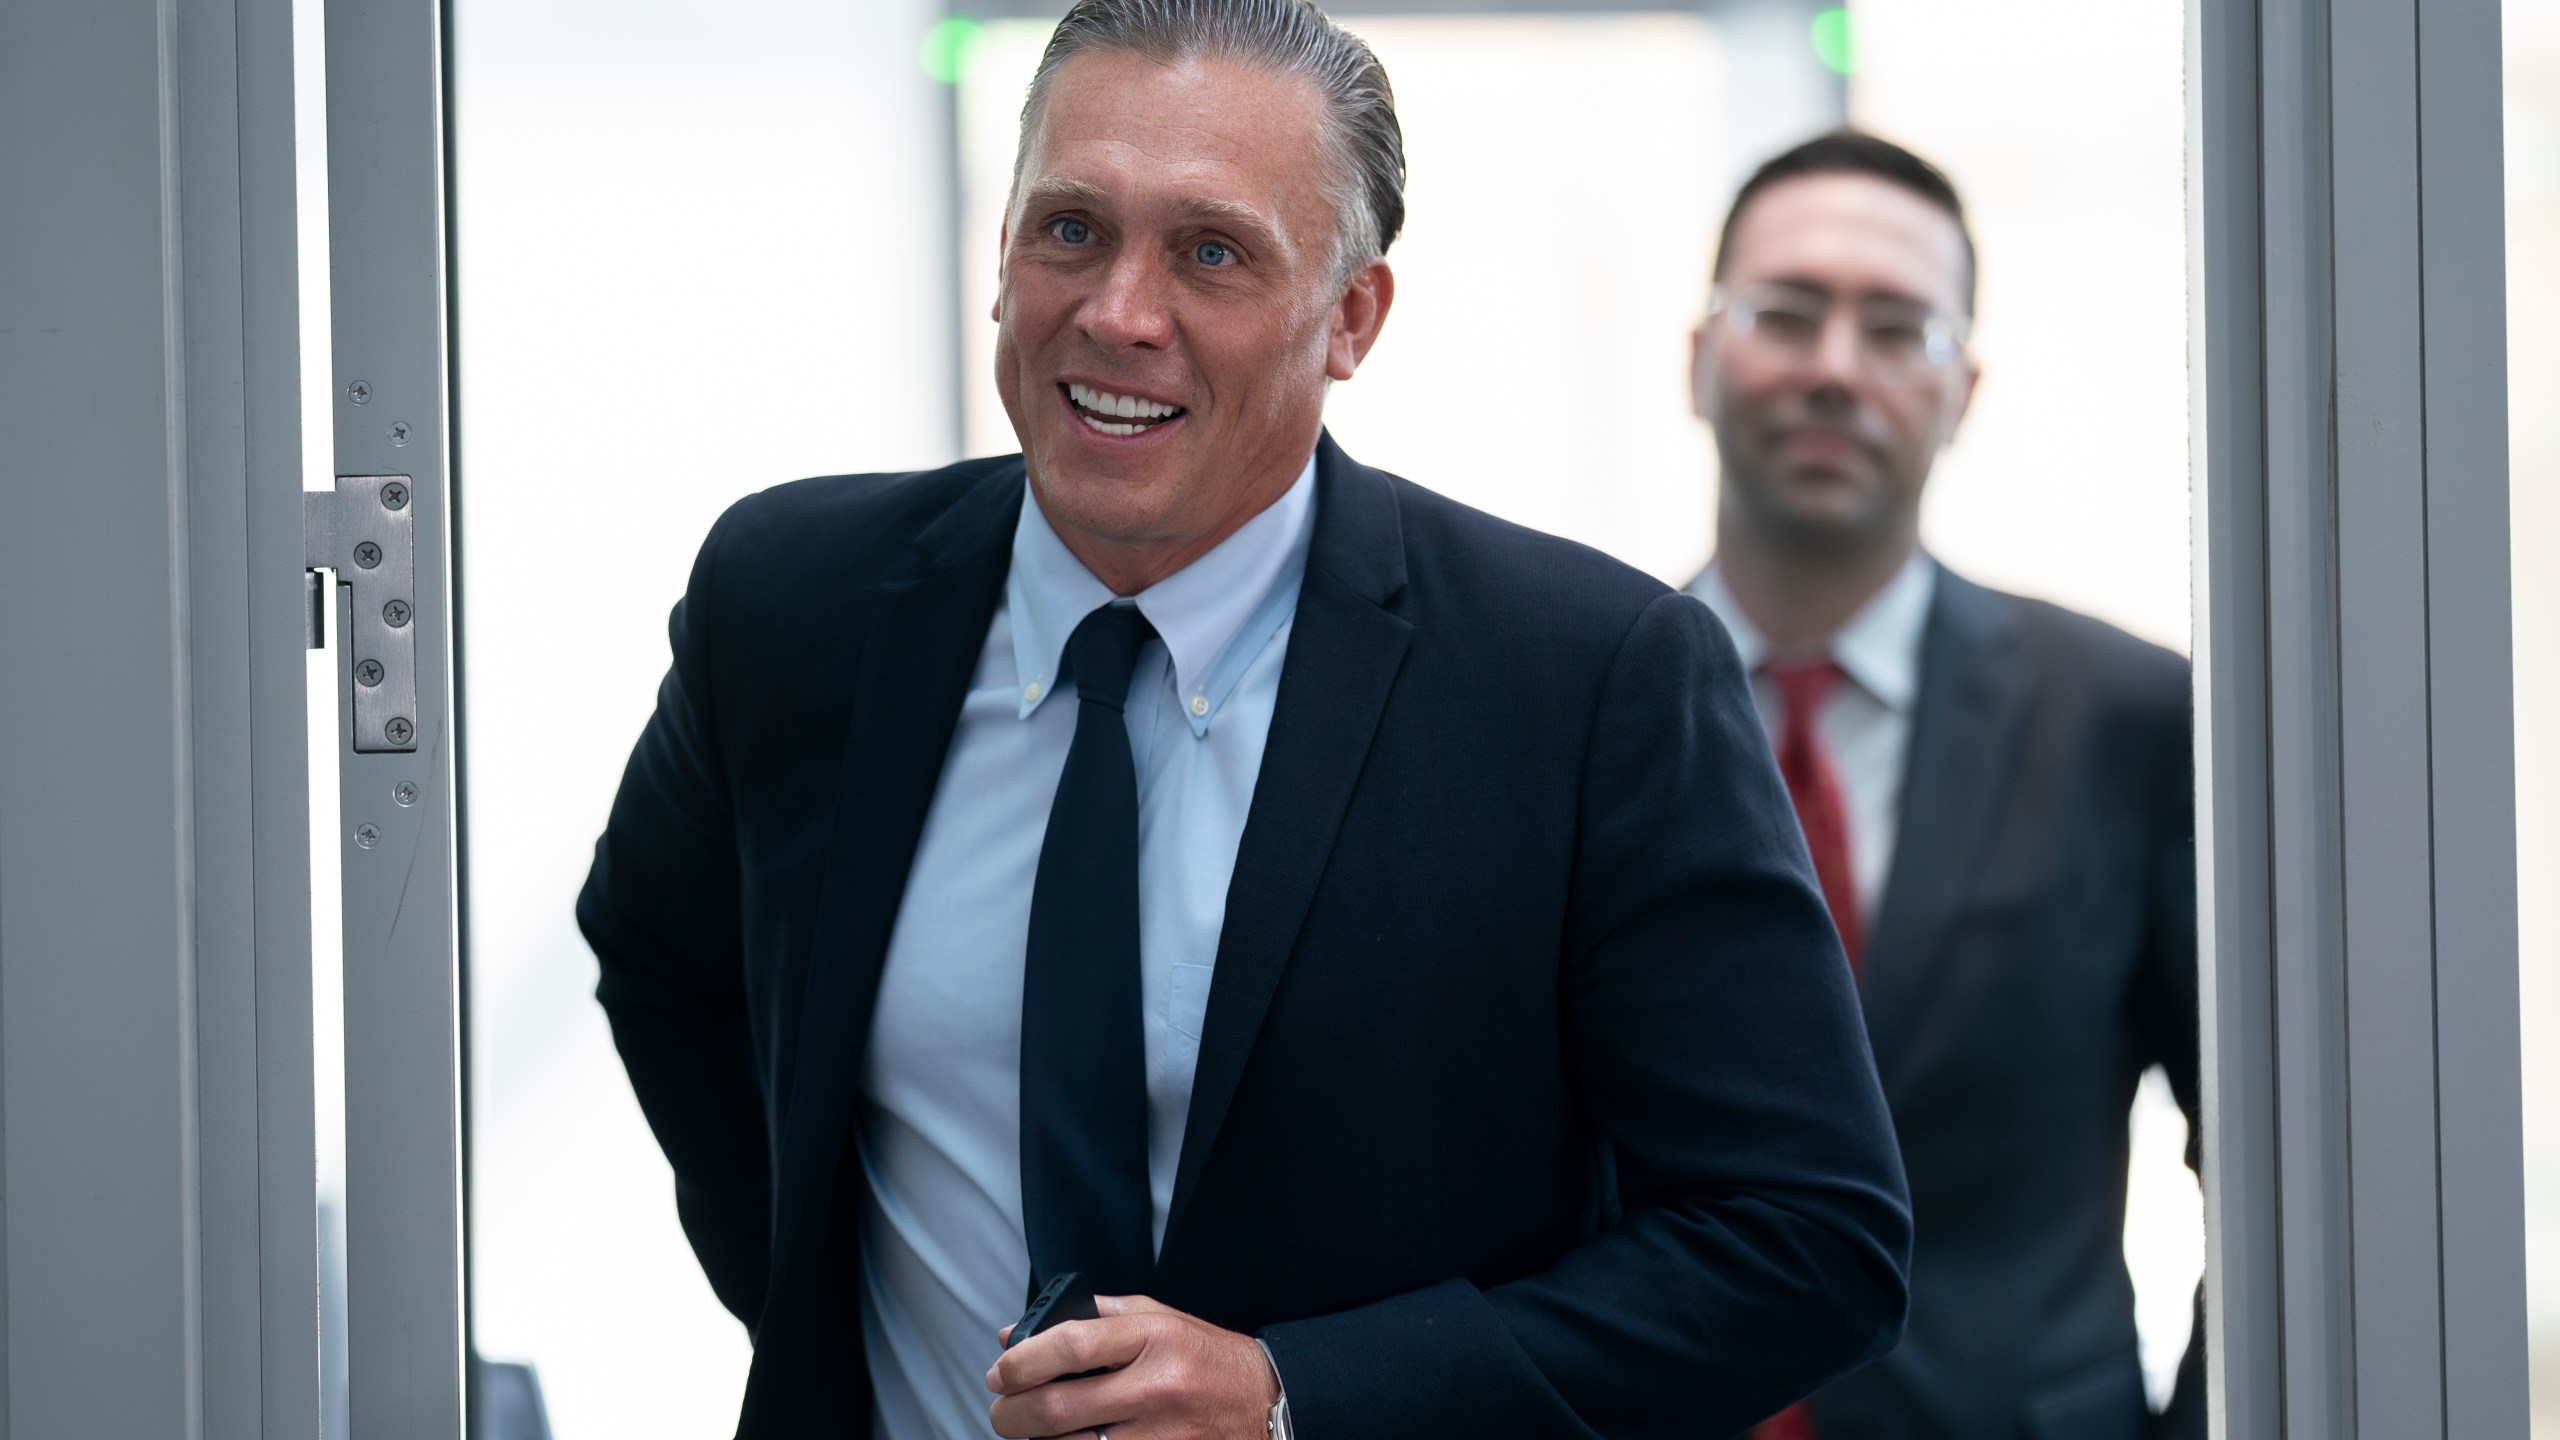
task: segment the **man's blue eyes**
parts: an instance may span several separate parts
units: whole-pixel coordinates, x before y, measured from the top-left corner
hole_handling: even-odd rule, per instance
[[[1081,220],[1066,218],[1052,222],[1050,229],[1055,238],[1066,244],[1080,246],[1093,238],[1091,227]],[[1222,242],[1204,241],[1194,246],[1192,253],[1194,259],[1204,266],[1217,269],[1233,262],[1232,248]]]

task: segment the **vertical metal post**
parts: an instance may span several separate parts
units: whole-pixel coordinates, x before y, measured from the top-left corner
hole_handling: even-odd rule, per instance
[[[2278,1091],[2273,1052],[2275,986],[2265,958],[2273,935],[2269,778],[2265,478],[2258,8],[2245,0],[2189,0],[2187,51],[2191,420],[2196,754],[2207,1246],[2207,1392],[2216,1435],[2271,1440],[2282,1433],[2282,1279],[2277,1153]]]
[[[2270,931],[2262,942],[2272,998],[2272,1032],[2262,1036],[2225,1035],[2226,1042],[2264,1046],[2275,1071],[2274,1169],[2280,1287],[2279,1393],[2287,1436],[2352,1435],[2352,1277],[2348,1256],[2347,1069],[2340,935],[2339,701],[2332,410],[2336,340],[2332,310],[2328,0],[2267,0],[2258,7],[2260,309],[2263,464],[2257,478],[2265,530],[2260,554],[2245,559],[2263,590],[2265,629],[2249,652],[2229,659],[2260,666],[2267,694],[2266,792]]]
[[[412,477],[417,705],[414,749],[369,749],[351,727],[341,731],[345,997],[348,1405],[356,1440],[454,1439],[463,1433],[463,1333],[451,675],[440,17],[434,0],[328,0],[326,16],[336,471]]]
[[[2515,964],[2512,689],[2509,672],[2497,0],[2195,0],[2190,12],[2197,321],[2199,747],[2207,868],[2205,972],[2214,1398],[2219,1434],[2297,1440],[2357,1435],[2456,1440],[2524,1435],[2521,1144]]]
[[[2425,564],[2426,573],[2429,812],[2434,855],[2433,934],[2444,1431],[2449,1440],[2522,1435],[2527,1427],[2521,1071],[2519,1024],[2514,665],[2510,560],[2501,8],[2495,0],[2419,0],[2409,44],[2415,71],[2420,254]]]
[[[315,1433],[317,1384],[307,809],[304,768],[296,146],[291,0],[170,0],[139,7],[41,0],[0,8],[0,109],[22,118],[0,163],[0,684],[0,1293],[0,1434],[283,1440]]]
[[[326,359],[302,353],[300,236],[304,197],[299,182],[293,0],[194,0],[178,14],[185,220],[193,659],[197,1113],[201,1206],[203,1436],[229,1440],[304,1440],[318,1427],[318,1342],[308,758],[300,564],[304,369]]]

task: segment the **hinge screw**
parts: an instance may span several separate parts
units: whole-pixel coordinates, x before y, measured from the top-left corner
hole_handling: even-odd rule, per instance
[[[379,493],[382,505],[388,510],[397,511],[406,507],[410,499],[407,485],[397,480],[384,485]]]
[[[377,844],[380,838],[380,833],[377,827],[370,823],[359,825],[354,833],[355,842],[360,848],[371,849]]]
[[[393,446],[398,447],[407,446],[411,437],[411,428],[407,421],[393,423],[389,428],[389,437]]]
[[[380,547],[375,542],[367,541],[355,546],[354,557],[360,568],[369,569],[377,567],[381,563],[382,555]]]
[[[411,615],[410,605],[401,600],[395,599],[386,603],[382,612],[385,622],[394,629],[407,625]]]
[[[367,404],[372,397],[372,390],[368,383],[357,379],[349,384],[346,392],[351,403],[361,406]]]
[[[380,685],[384,673],[383,668],[377,660],[367,659],[358,664],[355,674],[359,684],[369,688]]]
[[[394,717],[385,723],[385,736],[393,745],[408,745],[414,734],[414,727],[408,719],[401,717]]]
[[[397,804],[405,808],[415,806],[419,797],[419,788],[415,782],[403,780],[395,786],[394,795]]]

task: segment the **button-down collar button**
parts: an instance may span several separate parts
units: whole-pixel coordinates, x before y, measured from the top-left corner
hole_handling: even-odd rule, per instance
[[[1196,717],[1205,717],[1209,709],[1209,704],[1204,695],[1194,695],[1189,702],[1190,711]]]
[[[1040,698],[1044,688],[1040,682],[1034,681],[1027,686],[1024,691],[1024,700],[1028,703],[1036,703]]]

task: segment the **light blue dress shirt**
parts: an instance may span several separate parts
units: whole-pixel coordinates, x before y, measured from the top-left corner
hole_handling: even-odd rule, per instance
[[[924,827],[887,952],[861,1077],[858,1140],[864,1176],[862,1322],[875,1394],[874,1435],[893,1440],[990,1436],[983,1373],[999,1351],[998,1331],[1021,1314],[1029,1270],[1019,1169],[1019,1058],[1026,935],[1039,852],[1080,707],[1057,677],[1066,640],[1085,615],[1115,598],[1068,550],[1026,493],[1002,604],[990,624]],[[1314,522],[1313,458],[1288,493],[1208,553],[1134,597],[1159,636],[1139,653],[1125,714],[1139,786],[1140,955],[1150,1124],[1148,1152],[1156,1243],[1162,1242],[1231,874],[1262,760]]]

